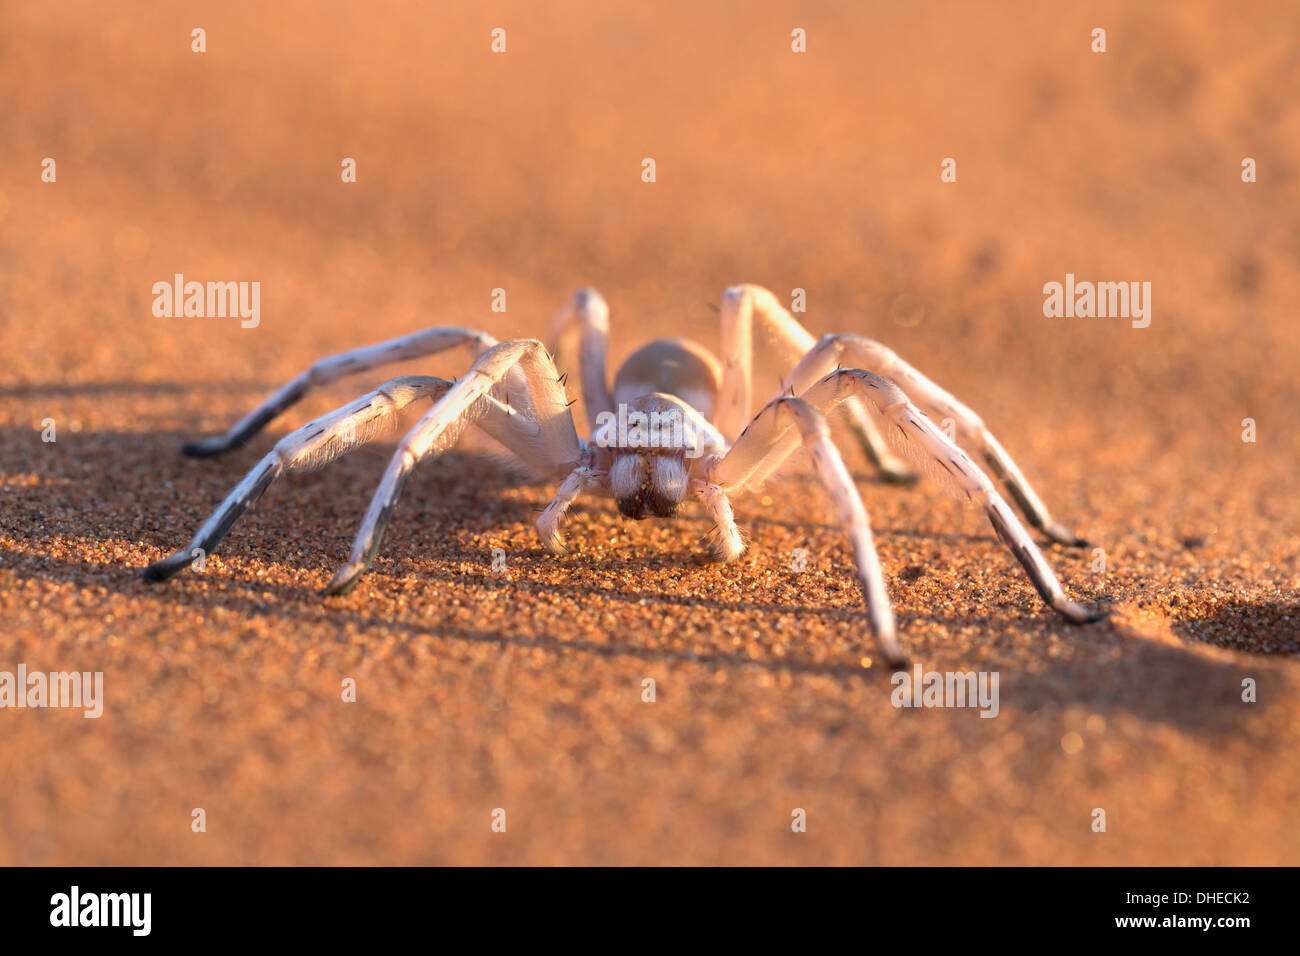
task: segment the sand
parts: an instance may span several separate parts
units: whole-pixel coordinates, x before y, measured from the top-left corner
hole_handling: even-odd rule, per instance
[[[0,25],[0,669],[103,671],[104,716],[57,709],[0,709],[0,861],[7,864],[714,863],[1280,864],[1300,862],[1300,700],[1297,463],[1300,140],[1295,14],[1288,3],[909,5],[670,4],[504,3],[476,13],[449,5],[236,2],[164,10],[131,1],[6,7]],[[631,524],[598,498],[575,507],[564,558],[542,552],[531,523],[554,489],[506,473],[473,448],[420,467],[373,568],[348,598],[322,600],[392,448],[380,445],[275,487],[200,572],[150,586],[138,569],[178,547],[279,435],[395,374],[463,374],[459,352],[317,392],[245,449],[208,462],[179,456],[182,440],[220,431],[317,356],[442,323],[537,337],[570,290],[590,282],[611,302],[615,360],[655,335],[686,334],[717,348],[716,305],[723,287],[743,280],[806,293],[808,329],[877,336],[980,412],[1058,515],[1093,547],[1045,549],[1073,597],[1111,610],[1107,622],[1070,628],[1044,608],[980,514],[934,489],[889,486],[845,443],[876,533],[904,644],[926,670],[998,672],[1001,710],[898,709],[861,612],[846,541],[806,464],[736,509],[752,548],[731,567],[702,561],[703,516]],[[1043,284],[1078,279],[1152,282],[1152,322],[1043,316]],[[154,317],[153,283],[191,278],[261,282],[261,320]],[[207,53],[190,52],[193,27],[206,28]],[[1095,26],[1107,28],[1107,53],[1089,50]],[[807,30],[807,53],[790,51],[792,29]],[[496,26],[508,31],[504,56],[489,49]],[[42,158],[56,159],[57,182],[41,182]],[[956,159],[957,182],[940,181],[943,158]],[[1258,182],[1241,181],[1243,157],[1256,160]]]

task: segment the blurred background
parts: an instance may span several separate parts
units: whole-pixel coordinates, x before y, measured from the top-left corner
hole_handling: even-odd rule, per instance
[[[146,3],[7,4],[0,13],[0,612],[0,667],[105,669],[109,711],[98,723],[57,712],[0,712],[0,859],[8,863],[680,862],[1295,863],[1297,703],[1297,299],[1300,292],[1300,19],[1292,2],[955,3]],[[737,570],[693,564],[701,526],[626,526],[600,501],[574,515],[574,556],[548,564],[529,535],[547,489],[508,483],[475,459],[437,463],[403,506],[376,570],[343,605],[314,596],[342,557],[387,453],[373,450],[278,490],[237,530],[207,573],[150,590],[134,569],[180,545],[270,441],[219,462],[187,462],[173,452],[182,438],[222,430],[270,389],[327,353],[442,323],[535,337],[572,288],[593,283],[612,304],[614,361],[654,334],[689,334],[716,349],[717,298],[736,281],[807,292],[806,326],[879,337],[981,413],[1063,519],[1106,551],[1051,553],[1073,593],[1115,608],[1113,623],[1069,632],[1045,616],[978,516],[924,490],[904,493],[878,485],[853,451],[906,639],[927,666],[1002,670],[1003,718],[893,711],[856,607],[845,551],[812,484],[743,511],[755,548]],[[1043,317],[1043,283],[1086,279],[1152,283],[1153,322]],[[154,318],[152,284],[185,278],[261,282],[261,320]],[[272,428],[273,436],[414,365],[317,395]],[[484,556],[498,545],[521,557],[507,582],[490,578]],[[488,812],[519,808],[508,841],[488,833]],[[784,573],[793,546],[815,554],[811,578]],[[1255,711],[1237,700],[1242,675],[1268,686]],[[464,372],[459,352],[417,365],[433,375]],[[338,681],[362,678],[355,711],[338,702]],[[1112,806],[1112,833],[1090,833],[1088,812]],[[788,832],[793,806],[811,809],[809,833]],[[664,689],[652,709],[638,697],[647,673]],[[190,833],[190,809],[208,808],[209,833]],[[58,422],[57,444],[39,442],[43,419]],[[357,182],[340,181],[342,159],[356,159]],[[40,181],[44,157],[56,159],[57,182]]]

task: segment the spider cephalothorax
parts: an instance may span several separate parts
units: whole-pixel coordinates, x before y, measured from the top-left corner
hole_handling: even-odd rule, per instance
[[[408,476],[417,462],[445,451],[470,427],[479,427],[541,476],[558,482],[557,493],[536,521],[539,537],[548,551],[563,551],[563,516],[581,491],[594,490],[614,496],[621,514],[634,519],[673,517],[687,498],[696,496],[714,523],[713,552],[721,561],[737,558],[746,547],[731,509],[731,498],[760,487],[801,445],[808,453],[850,541],[872,631],[891,666],[905,663],[863,501],[831,437],[825,414],[843,405],[851,428],[874,465],[894,481],[913,477],[889,450],[881,431],[888,429],[983,510],[1044,601],[1073,624],[1100,616],[1070,600],[1038,547],[975,460],[929,418],[923,408],[955,423],[958,437],[975,447],[1033,527],[1060,544],[1084,543],[1052,518],[1017,466],[976,414],[881,344],[854,334],[830,334],[817,341],[763,288],[746,284],[725,290],[721,308],[722,360],[688,339],[658,339],[633,352],[620,367],[610,390],[606,370],[608,310],[599,292],[579,289],[555,318],[554,339],[576,325],[580,336],[580,376],[590,431],[586,441],[577,435],[563,383],[550,352],[535,338],[497,342],[485,333],[459,327],[438,327],[322,360],[294,379],[222,436],[184,446],[189,455],[219,454],[245,442],[315,386],[392,362],[468,345],[477,356],[469,374],[453,382],[425,376],[403,376],[287,435],[241,481],[185,548],[145,568],[148,580],[169,578],[215,547],[242,513],[284,472],[315,468],[376,437],[405,405],[429,397],[435,405],[403,436],[357,533],[350,559],[324,588],[327,595],[350,591],[372,561]],[[771,400],[752,417],[753,321],[759,320],[786,353],[788,372]]]

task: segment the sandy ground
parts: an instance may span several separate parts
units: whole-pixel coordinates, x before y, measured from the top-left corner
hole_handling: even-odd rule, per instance
[[[163,6],[133,2],[5,5],[0,31],[0,669],[104,671],[106,704],[98,721],[65,710],[0,710],[0,861],[7,863],[1299,863],[1300,585],[1296,487],[1300,272],[1300,49],[1293,3],[1009,4],[694,4],[498,3],[476,13],[459,4],[218,3]],[[600,499],[574,509],[567,557],[542,552],[531,522],[553,489],[511,477],[472,449],[423,466],[409,487],[374,568],[348,598],[321,600],[390,453],[382,445],[276,486],[206,567],[160,587],[139,580],[140,567],[178,547],[278,435],[400,371],[460,375],[466,357],[450,354],[318,393],[241,452],[206,462],[177,455],[182,439],[219,431],[317,356],[434,324],[470,324],[501,336],[536,335],[571,288],[591,282],[612,302],[616,359],[655,334],[689,334],[716,348],[719,292],[739,280],[808,293],[807,327],[880,337],[982,413],[1060,517],[1105,551],[1046,549],[1073,596],[1111,608],[1109,622],[1071,629],[1043,608],[980,514],[934,491],[888,486],[845,444],[872,519],[905,644],[927,669],[998,671],[1001,712],[896,709],[861,612],[845,541],[807,468],[737,507],[753,548],[733,567],[700,560],[703,516],[631,524]],[[151,285],[174,275],[261,282],[261,321],[154,318]],[[1152,320],[1044,318],[1042,286],[1065,277],[1152,282]],[[495,26],[507,28],[507,54],[489,52]],[[340,182],[342,158],[358,160],[358,182]],[[1095,26],[1108,29],[1108,52],[1089,51]],[[1257,160],[1258,183],[1241,182],[1242,157]],[[207,53],[190,52],[194,26],[207,29]],[[944,157],[957,159],[957,183],[939,181]],[[807,30],[807,54],[790,52],[793,28]],[[57,160],[57,182],[41,183],[42,158]],[[492,289],[507,289],[507,312],[490,311]],[[490,832],[493,808],[507,810],[507,832]],[[791,832],[792,809],[807,811],[807,833]],[[641,182],[642,158],[655,158],[657,182]],[[1243,678],[1257,681],[1258,702],[1241,701]],[[808,549],[807,571],[791,571],[793,549]]]

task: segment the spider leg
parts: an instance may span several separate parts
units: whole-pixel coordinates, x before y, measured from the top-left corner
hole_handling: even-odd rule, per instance
[[[776,340],[784,367],[790,367],[815,346],[818,342],[779,302],[768,289],[748,283],[725,290],[720,311],[723,371],[719,400],[718,425],[724,435],[732,441],[751,421],[752,407],[753,322],[755,315]],[[850,428],[871,464],[890,482],[904,484],[915,482],[917,475],[892,451],[873,418],[856,398],[845,403]]]
[[[282,438],[267,455],[250,470],[196,534],[188,546],[146,567],[142,575],[149,581],[166,580],[188,567],[202,554],[211,554],[243,512],[258,500],[282,473],[316,469],[379,436],[401,408],[421,398],[437,399],[451,387],[451,383],[438,378],[409,375],[386,382],[377,389],[302,427]]]
[[[886,660],[891,667],[906,666],[907,661],[895,635],[895,623],[865,507],[833,441],[824,415],[803,398],[786,397],[773,400],[739,438],[728,455],[713,462],[702,498],[717,522],[723,549],[742,547],[725,492],[740,483],[729,479],[738,468],[728,462],[748,462],[762,458],[787,431],[800,439],[811,455],[818,475],[835,506],[839,522],[847,531],[854,553],[855,563],[871,629]]]
[[[347,376],[399,361],[431,355],[464,344],[470,345],[478,356],[497,341],[485,333],[461,327],[432,327],[416,333],[324,358],[284,385],[222,435],[204,438],[182,445],[181,452],[192,457],[209,457],[224,453],[247,442],[273,420],[304,397],[312,388],[327,384]]]
[[[526,402],[527,410],[522,412],[516,403],[507,404],[490,392],[479,401],[483,404],[482,416],[475,421],[476,426],[497,441],[509,454],[523,463],[536,477],[551,480],[566,474],[571,465],[567,446],[563,442],[558,445],[548,444],[548,433],[537,423],[530,396]],[[510,370],[511,377],[517,373],[527,389],[527,381],[517,367]]]
[[[1072,623],[1086,623],[1100,619],[1105,614],[1084,607],[1069,599],[1042,552],[978,465],[916,406],[897,384],[868,370],[838,368],[804,391],[801,397],[816,408],[826,411],[852,394],[867,398],[904,439],[925,450],[971,499],[982,505],[997,534],[1024,569],[1043,601]],[[751,482],[753,475],[771,467],[759,454],[735,455],[741,444],[720,464],[717,480],[725,486]],[[788,448],[789,438],[780,436],[771,443],[777,454]]]
[[[324,589],[326,595],[344,594],[351,590],[377,554],[387,524],[413,468],[422,459],[438,455],[453,446],[467,426],[481,419],[492,406],[483,399],[490,398],[490,391],[516,367],[521,368],[530,389],[542,440],[553,452],[554,459],[571,470],[581,461],[582,453],[564,391],[551,358],[539,340],[512,339],[484,351],[465,375],[410,429],[402,439],[374,495],[354,541],[350,557]]]
[[[570,473],[559,486],[556,494],[539,516],[536,522],[536,530],[543,545],[551,554],[562,554],[566,551],[563,535],[560,529],[564,518],[569,508],[582,490],[589,486],[598,486],[602,481],[596,469],[586,464],[581,464]]]
[[[692,486],[699,496],[704,506],[713,520],[715,537],[711,544],[712,555],[717,561],[728,562],[736,560],[744,551],[746,546],[744,537],[735,519],[734,514],[727,492],[720,486],[706,479],[693,479]]]
[[[579,330],[579,373],[590,432],[595,433],[598,417],[602,412],[613,412],[614,408],[607,377],[607,354],[609,330],[609,309],[602,295],[593,288],[584,288],[576,291],[553,318],[550,338],[552,355],[557,355],[566,332],[576,323]]]
[[[564,456],[563,446],[558,450],[547,447],[538,424],[487,394],[481,401],[488,404],[488,412],[476,424],[531,467],[539,476],[550,477],[566,466],[566,462],[556,460],[558,451],[560,457]],[[543,546],[553,554],[563,554],[565,549],[560,527],[569,508],[585,487],[600,486],[608,457],[593,446],[583,449],[578,465],[568,472],[560,483],[556,495],[538,517],[536,527]]]
[[[1055,520],[1014,461],[984,424],[977,414],[879,342],[851,334],[830,334],[816,343],[782,382],[781,393],[791,390],[799,395],[839,364],[865,369],[896,382],[922,406],[941,418],[951,418],[963,436],[977,447],[996,478],[1001,480],[1029,523],[1055,542],[1082,547],[1088,543]]]

